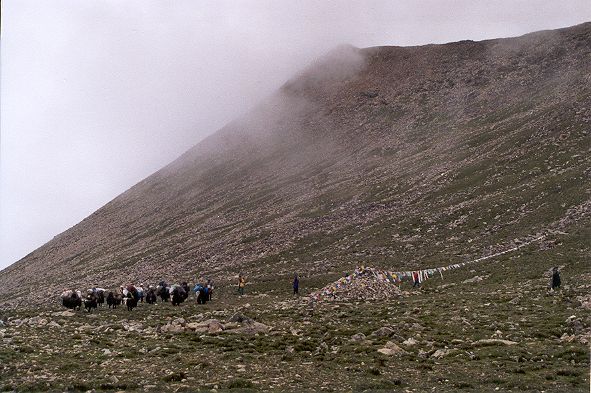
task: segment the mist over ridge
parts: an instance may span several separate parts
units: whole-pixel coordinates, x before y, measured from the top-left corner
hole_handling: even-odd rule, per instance
[[[346,8],[337,2],[300,1],[296,4],[275,1],[199,2],[180,1],[172,5],[150,0],[121,3],[73,3],[61,0],[48,4],[25,0],[3,4],[2,45],[2,132],[0,176],[0,269],[13,262],[76,223],[237,116],[244,114],[257,102],[266,97],[302,67],[341,43],[349,43],[359,48],[380,45],[412,45],[513,36],[531,31],[573,25],[589,19],[591,12],[589,2],[580,0],[557,2],[522,1],[517,4],[500,1],[482,3],[469,1],[452,2],[366,1],[349,1]]]

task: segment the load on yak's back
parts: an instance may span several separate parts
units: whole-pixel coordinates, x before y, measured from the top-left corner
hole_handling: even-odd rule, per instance
[[[79,291],[71,290],[64,290],[61,295],[62,305],[70,309],[80,309],[82,304],[81,295]]]
[[[190,289],[187,282],[183,282],[179,285],[175,284],[170,287],[169,292],[171,295],[171,302],[173,306],[177,306],[184,302],[188,297]]]

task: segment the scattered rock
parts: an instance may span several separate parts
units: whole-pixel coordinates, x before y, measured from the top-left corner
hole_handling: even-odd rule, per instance
[[[222,331],[227,331],[231,333],[250,334],[268,333],[272,328],[269,326],[259,322],[257,322],[250,318],[240,313],[236,313],[224,324],[220,323],[218,320],[212,319],[199,323],[192,323],[187,326],[191,329],[202,332],[215,333]]]
[[[21,319],[16,319],[9,321],[9,324],[13,326],[20,327],[23,323],[24,321]]]
[[[123,321],[122,326],[125,331],[136,332],[142,332],[143,330],[143,325],[140,323],[136,322],[130,323],[124,322]]]
[[[174,325],[186,326],[186,320],[183,318],[177,318],[172,321],[173,326]]]
[[[328,352],[329,348],[326,342],[322,341],[318,347],[316,349],[313,354],[313,355],[317,355]]]
[[[271,329],[271,327],[262,323],[257,322],[253,322],[245,324],[240,327],[236,328],[237,329],[228,330],[228,332],[232,333],[249,334],[253,335],[258,334],[264,334],[268,333]]]
[[[406,346],[412,346],[417,344],[417,341],[412,338],[409,338],[402,343],[402,344]]]
[[[52,313],[52,316],[57,317],[72,317],[76,315],[74,311],[70,310],[65,310],[67,311],[60,312],[56,312]]]
[[[580,302],[580,306],[578,306],[587,310],[591,310],[591,295],[586,295],[588,296],[579,296],[575,299],[579,302]]]
[[[438,359],[440,359],[450,355],[451,354],[456,351],[453,349],[438,349],[433,353],[432,353],[431,357]]]
[[[491,275],[479,276],[477,275],[470,279],[464,280],[462,283],[464,284],[480,282],[489,277]]]
[[[422,358],[427,358],[431,356],[432,354],[436,352],[436,350],[435,349],[427,350],[420,349],[418,355]]]
[[[227,321],[231,322],[244,323],[248,323],[252,322],[252,319],[240,313],[236,313]]]
[[[388,327],[385,326],[371,333],[371,336],[380,337],[389,337],[394,334],[394,330],[392,328]]]
[[[510,346],[513,345],[517,345],[518,343],[513,341],[501,339],[482,339],[477,341],[472,344],[473,346],[477,346],[496,345],[498,344]]]
[[[35,325],[39,326],[43,326],[47,324],[48,322],[47,320],[42,318],[38,316],[34,317],[32,317],[27,320],[27,324],[30,326],[35,326]]]
[[[574,335],[569,335],[566,333],[565,333],[560,337],[560,341],[562,342],[566,342],[569,343],[574,341],[576,338],[576,336]]]
[[[379,349],[378,348],[378,352],[388,356],[395,356],[400,355],[408,353],[394,343],[390,341],[388,341],[383,348]]]
[[[365,334],[361,333],[357,333],[351,337],[351,341],[356,342],[361,342],[366,340],[366,338]]]
[[[180,333],[185,331],[185,329],[183,326],[175,324],[167,324],[165,325],[160,327],[160,332],[163,333]]]
[[[186,329],[192,331],[199,333],[209,333],[211,334],[220,332],[224,330],[224,326],[216,319],[212,319],[201,322],[195,322],[186,324]]]

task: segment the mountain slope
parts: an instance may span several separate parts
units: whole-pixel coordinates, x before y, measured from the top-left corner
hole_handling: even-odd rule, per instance
[[[5,308],[24,300],[41,302],[66,287],[113,286],[129,280],[144,281],[192,279],[201,273],[223,283],[242,270],[253,280],[268,280],[302,271],[309,275],[346,270],[360,262],[394,269],[439,266],[496,250],[548,231],[575,231],[589,226],[591,161],[591,23],[570,28],[536,33],[517,38],[413,47],[339,48],[296,76],[250,114],[227,125],[176,160],[13,265],[0,272],[0,303]]]

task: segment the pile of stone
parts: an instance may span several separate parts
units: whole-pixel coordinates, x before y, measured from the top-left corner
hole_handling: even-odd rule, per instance
[[[399,287],[400,281],[398,277],[393,275],[386,271],[368,267],[358,267],[353,274],[345,276],[310,295],[313,300],[320,301],[360,301],[389,299],[401,296],[402,292]]]

